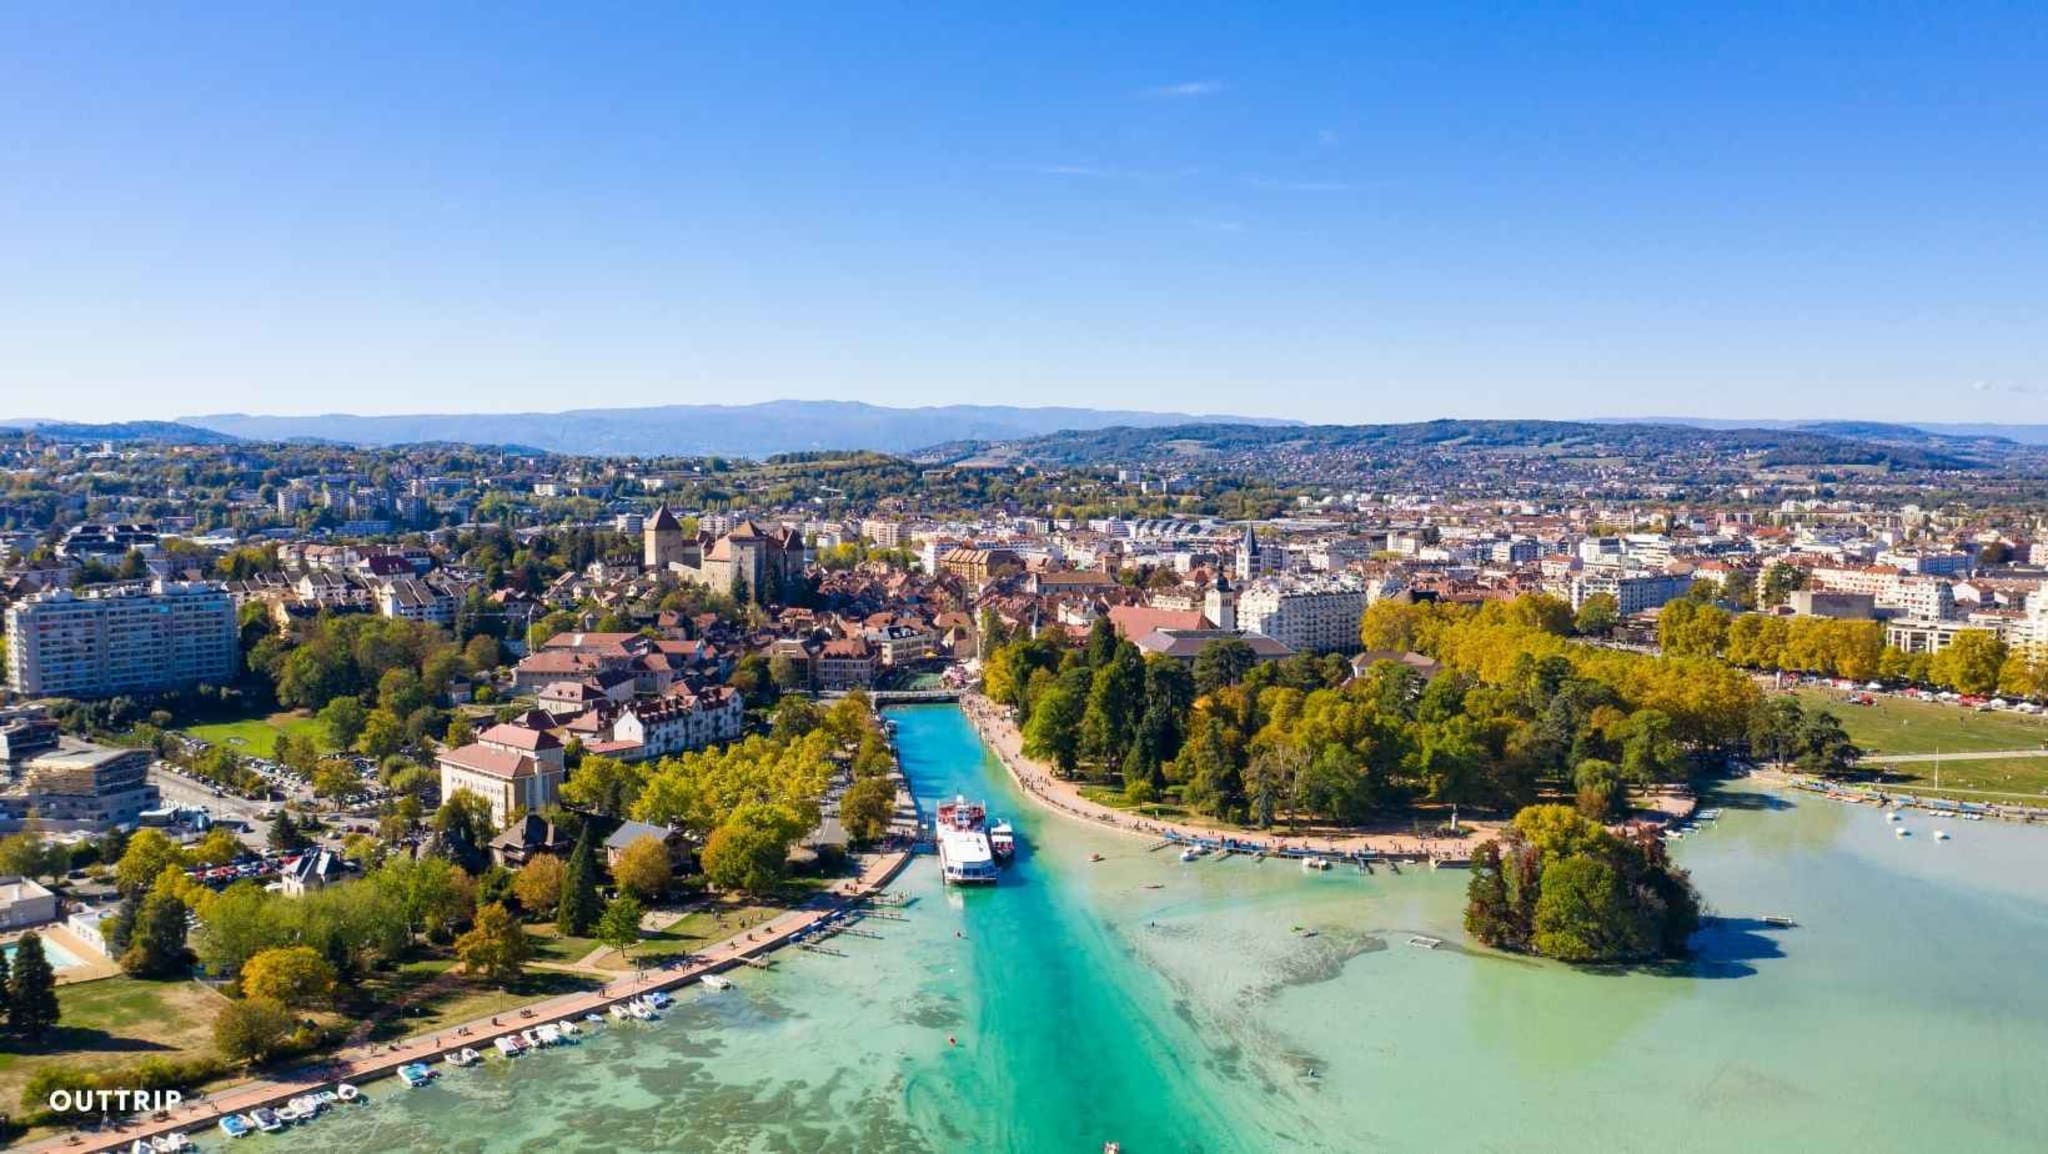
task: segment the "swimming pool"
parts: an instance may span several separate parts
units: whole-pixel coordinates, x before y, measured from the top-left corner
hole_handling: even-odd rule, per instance
[[[82,960],[54,940],[46,936],[42,938],[43,952],[50,963],[53,971],[61,971],[84,964]],[[17,942],[8,942],[3,949],[9,965],[10,971],[17,952]]]

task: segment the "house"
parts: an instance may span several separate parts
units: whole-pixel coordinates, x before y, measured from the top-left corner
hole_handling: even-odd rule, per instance
[[[844,638],[826,642],[819,651],[816,663],[816,678],[819,689],[826,691],[841,691],[857,688],[872,688],[877,663],[875,651],[864,638]]]
[[[690,850],[686,837],[682,830],[627,819],[606,839],[604,846],[607,868],[615,867],[626,850],[632,845],[646,838],[653,838],[665,844],[669,851],[671,863],[679,868],[688,865]]]
[[[54,921],[57,917],[57,898],[51,890],[28,878],[17,876],[0,876],[0,930],[19,929]]]
[[[497,863],[508,868],[517,868],[540,856],[564,856],[573,845],[554,824],[535,813],[529,812],[495,836],[488,844],[487,848]]]
[[[678,691],[657,700],[632,702],[622,707],[611,729],[611,740],[639,744],[638,758],[650,758],[702,748],[718,741],[730,741],[739,737],[744,723],[744,703],[738,692],[726,686],[693,692],[679,685]]]
[[[313,849],[305,852],[287,864],[280,872],[281,891],[288,897],[302,897],[308,892],[318,889],[341,879],[346,872],[346,864],[338,853],[325,849]]]
[[[1294,651],[1280,641],[1258,634],[1242,634],[1231,630],[1209,629],[1155,629],[1133,643],[1142,653],[1148,655],[1156,654],[1191,664],[1207,644],[1222,640],[1240,640],[1250,647],[1256,660],[1261,662],[1279,660],[1292,656]]]

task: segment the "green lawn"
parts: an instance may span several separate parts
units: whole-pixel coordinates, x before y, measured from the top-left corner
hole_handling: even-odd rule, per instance
[[[406,963],[389,972],[379,973],[363,984],[363,992],[370,1002],[382,1006],[405,1001],[404,1009],[373,1031],[373,1038],[380,1041],[441,1031],[490,1015],[513,1012],[522,1005],[539,999],[593,989],[600,983],[594,977],[557,971],[531,970],[503,988],[457,974],[451,983],[427,993],[432,982],[457,969],[451,958],[433,958]]]
[[[1804,706],[1825,708],[1839,718],[1851,739],[1871,754],[1909,754],[1941,752],[1985,752],[2041,748],[2048,739],[2048,720],[2004,711],[1982,713],[1952,705],[1936,704],[1899,698],[1879,697],[1872,707],[1849,704],[1838,692],[1806,688],[1797,692]]]
[[[636,964],[696,952],[735,933],[742,933],[788,911],[788,907],[722,903],[715,906],[692,910],[675,923],[659,931],[647,934],[630,951],[630,957],[621,959],[617,954],[609,954],[597,963],[601,968],[612,970],[630,969]]]
[[[88,1069],[128,1065],[150,1057],[176,1058],[197,1056],[210,1051],[212,1023],[224,1001],[218,994],[193,981],[154,982],[119,976],[59,987],[60,1020],[58,1030],[37,1047],[23,1048],[16,1042],[0,1048],[0,1112],[13,1113],[28,1079],[41,1067],[60,1061]]]
[[[2001,798],[2024,799],[2038,804],[2048,793],[2048,757],[2015,757],[1966,761],[1945,760],[1941,763],[1937,790],[1935,765],[1929,761],[1894,764],[1873,764],[1866,767],[1883,774],[1885,788],[1897,788],[1969,799],[1981,795],[1987,800]]]
[[[224,744],[238,753],[267,757],[271,754],[277,733],[281,731],[289,734],[294,741],[314,740],[322,753],[336,752],[328,743],[322,726],[310,715],[297,712],[282,712],[269,715],[186,727],[184,731],[197,738],[215,744]]]
[[[577,962],[603,945],[594,938],[562,935],[550,924],[534,924],[527,927],[529,935],[534,947],[534,960],[567,964]]]

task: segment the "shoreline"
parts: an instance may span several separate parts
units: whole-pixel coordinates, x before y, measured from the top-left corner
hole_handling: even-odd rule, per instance
[[[1330,856],[1344,859],[1406,861],[1449,867],[1468,866],[1473,848],[1497,837],[1499,823],[1471,823],[1469,836],[1457,838],[1387,833],[1358,833],[1320,838],[1272,833],[1257,834],[1200,827],[1164,819],[1144,818],[1083,798],[1076,783],[1058,777],[1050,767],[1023,754],[1021,735],[1004,710],[977,693],[962,693],[959,706],[979,738],[1006,768],[1016,786],[1035,801],[1062,816],[1129,835],[1238,852],[1297,858]]]
[[[915,856],[910,848],[899,848],[874,856],[858,878],[836,884],[821,905],[786,913],[688,956],[685,966],[626,973],[593,991],[554,996],[511,1010],[401,1042],[347,1048],[271,1078],[250,1081],[208,1094],[203,1100],[189,1101],[175,1113],[161,1118],[143,1118],[97,1134],[71,1129],[23,1148],[28,1151],[123,1151],[136,1140],[172,1133],[217,1129],[218,1118],[272,1105],[343,1082],[361,1084],[393,1074],[398,1067],[415,1062],[432,1063],[461,1048],[488,1049],[496,1039],[541,1024],[577,1019],[658,990],[675,989],[710,974],[746,964],[790,942],[793,938],[879,894]]]

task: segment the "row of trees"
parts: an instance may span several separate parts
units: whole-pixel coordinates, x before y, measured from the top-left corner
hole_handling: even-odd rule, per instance
[[[1686,600],[1669,603],[1659,613],[1659,646],[1668,654],[1683,656],[1718,656],[1738,666],[1805,673],[1863,681],[1875,679],[1935,686],[1967,694],[2005,693],[2020,696],[2048,696],[2048,656],[2010,647],[1990,630],[1961,629],[1950,645],[1935,653],[1909,653],[1886,645],[1884,625],[1874,621],[1729,613],[1720,607]]]
[[[12,958],[0,953],[0,1018],[8,1035],[32,1042],[39,1040],[58,1024],[61,1010],[56,992],[55,973],[38,934],[31,931],[17,941]]]

